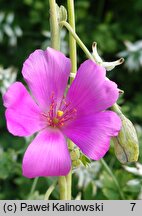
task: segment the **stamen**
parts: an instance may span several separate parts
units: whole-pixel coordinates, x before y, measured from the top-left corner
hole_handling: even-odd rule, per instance
[[[59,117],[63,116],[64,112],[60,110],[57,111],[57,116]]]
[[[54,96],[54,93],[52,93],[51,98],[51,103],[49,107],[49,111],[47,113],[43,113],[43,116],[46,117],[47,123],[47,125],[55,128],[56,127],[61,127],[69,121],[70,121],[76,118],[76,115],[77,111],[74,107],[73,109],[70,105],[72,104],[70,102],[66,102],[65,97],[63,97],[62,101],[57,111],[57,102]]]

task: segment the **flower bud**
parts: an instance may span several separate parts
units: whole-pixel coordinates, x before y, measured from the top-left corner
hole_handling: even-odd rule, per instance
[[[81,155],[80,150],[76,147],[74,145],[72,141],[69,141],[69,146],[68,144],[69,149],[72,162],[72,167],[75,168],[79,167],[81,165],[80,156]]]
[[[72,161],[77,160],[78,160],[80,156],[80,152],[79,149],[75,148],[77,149],[72,150],[70,153],[71,159]]]
[[[67,19],[67,11],[65,7],[61,5],[59,9],[59,22],[64,21],[68,20]]]
[[[81,165],[81,161],[79,159],[72,162],[72,164],[73,168],[77,168]]]
[[[136,161],[138,160],[139,152],[139,147],[138,140],[137,136],[136,131],[131,121],[123,115],[117,104],[115,104],[112,108],[112,110],[116,112],[119,116],[122,122],[122,127],[117,137],[113,137],[115,154],[117,158],[121,163],[132,162]]]

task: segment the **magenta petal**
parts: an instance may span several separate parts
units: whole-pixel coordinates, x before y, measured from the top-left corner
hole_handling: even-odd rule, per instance
[[[103,111],[108,108],[112,106],[117,100],[119,96],[119,91],[117,87],[117,84],[114,82],[109,80],[105,80],[105,81],[102,86],[102,87],[98,93],[96,93],[95,101],[94,102],[95,106],[94,108],[95,112]]]
[[[69,125],[64,128],[63,131],[67,137],[71,139],[82,151],[82,152],[90,158],[96,160],[98,160],[104,156],[108,150],[110,145],[110,138],[113,136],[117,136],[121,128],[121,121],[117,114],[111,111],[104,111],[106,112],[101,112],[91,116],[82,117],[77,119]]]
[[[38,134],[31,144],[29,146],[26,151],[23,159],[23,163],[22,167],[23,171],[23,175],[29,178],[32,178],[40,176],[58,176],[67,175],[71,168],[71,162],[70,155],[68,150],[66,141],[64,135],[57,129],[46,129]]]
[[[46,122],[43,120],[40,109],[31,97],[26,89],[22,83],[18,82],[16,82],[10,87],[3,97],[4,105],[7,108],[5,113],[6,117],[7,125],[8,129],[13,135],[20,136],[28,136],[40,130],[46,126]]]
[[[51,96],[55,96],[53,97],[56,98],[57,102],[57,106],[59,105],[63,96],[67,83],[69,76],[69,75],[71,68],[71,64],[69,59],[65,57],[65,55],[60,52],[55,50],[51,48],[48,48],[48,49],[44,51],[40,50],[37,50],[31,54],[27,60],[25,62],[23,66],[22,73],[25,79],[28,84],[31,91],[37,102],[43,111],[47,111],[50,105],[51,101]]]
[[[106,73],[105,69],[101,66],[97,65],[97,64],[90,60],[86,60],[80,67],[77,73],[76,77],[71,86],[68,92],[67,97],[67,102],[68,100],[77,111],[79,115],[86,115],[93,114],[96,112],[102,111],[106,109],[115,103],[118,98],[118,91],[117,86],[114,82],[108,81],[107,82],[106,77],[105,78]]]

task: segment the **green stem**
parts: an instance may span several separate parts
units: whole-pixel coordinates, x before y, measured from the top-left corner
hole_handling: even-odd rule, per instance
[[[121,190],[120,186],[115,176],[112,172],[108,165],[107,164],[104,159],[102,159],[100,160],[102,164],[108,173],[112,178],[119,192],[120,196],[122,200],[126,200],[125,199],[123,192]]]
[[[60,29],[58,21],[57,6],[56,1],[54,0],[49,0],[50,12],[50,21],[51,37],[51,44],[52,48],[59,50],[60,48]],[[63,176],[59,176],[58,178],[59,192],[61,201],[62,200],[66,200],[67,198],[67,189],[66,178]]]
[[[94,61],[94,59],[92,55],[84,44],[80,39],[74,30],[71,26],[70,24],[65,21],[61,21],[63,22],[60,22],[60,24],[66,27],[70,33],[74,38],[78,44],[82,49],[88,58]],[[111,108],[112,110],[116,110],[116,108],[118,112],[120,112],[119,108],[116,102]]]
[[[67,190],[67,200],[71,200],[71,196],[72,192],[71,194],[72,190],[72,168],[71,170],[67,176],[66,176]]]
[[[67,188],[66,177],[65,176],[61,176],[59,177],[58,178],[59,191],[60,195],[60,200],[67,200]]]
[[[75,73],[76,73],[77,69],[77,54],[76,41],[73,37],[71,33],[69,31],[69,41],[70,57],[72,64],[72,72]],[[75,33],[75,18],[74,5],[74,1],[72,0],[67,0],[68,12],[68,17],[69,23],[72,28],[74,31]]]
[[[94,59],[92,55],[84,44],[78,36],[75,31],[75,26],[74,9],[74,2],[73,0],[69,0],[67,1],[68,5],[69,23],[65,21],[61,21],[60,23],[61,25],[66,27],[70,34],[69,34],[70,52],[70,56],[72,63],[72,72],[76,72],[77,67],[76,54],[76,45],[75,40],[84,52],[88,58],[94,61]],[[124,200],[125,198],[122,192],[119,184],[116,178],[109,167],[103,159],[101,159],[101,162],[106,170],[112,178],[120,194],[120,197]],[[71,173],[68,173],[70,174],[66,177],[67,181],[67,188],[72,188],[70,187]],[[116,102],[112,107],[112,109],[114,109],[118,111],[120,111],[118,106]],[[67,199],[69,199],[69,193],[67,196]],[[73,39],[74,37],[74,41]]]
[[[44,200],[49,200],[49,198],[51,194],[55,188],[55,183],[53,183],[48,189],[45,195]]]
[[[66,177],[67,189],[67,200],[71,200],[72,196],[72,167],[69,173]],[[70,140],[68,140],[68,147],[70,151],[74,148],[74,145],[72,141]]]
[[[68,31],[69,31],[76,41],[81,48],[84,52],[88,58],[94,61],[94,58],[93,57],[87,48],[75,32],[74,30],[69,23],[65,21],[61,21],[60,24],[61,25],[66,27]]]
[[[76,73],[77,69],[77,54],[76,41],[70,31],[69,33],[69,41],[70,57],[72,64],[72,72],[75,73]],[[69,23],[75,33],[75,18],[74,5],[74,1],[72,0],[67,0],[68,12],[68,17]],[[67,176],[66,175],[67,189],[67,200],[71,200],[72,178],[72,168],[71,170]],[[69,149],[72,148],[73,148],[73,144],[69,139],[68,144]],[[70,79],[70,85],[73,80],[74,79]]]
[[[37,183],[39,178],[37,178],[39,177],[35,178],[32,185],[31,190],[29,194],[28,199],[30,199],[30,198],[33,194],[35,190]]]
[[[50,21],[51,37],[51,44],[52,48],[59,50],[60,48],[60,29],[58,21],[57,6],[57,5],[55,0],[49,0],[50,10]]]
[[[117,114],[122,115],[122,113],[117,103],[116,103],[111,107],[111,111],[112,110],[117,113]]]

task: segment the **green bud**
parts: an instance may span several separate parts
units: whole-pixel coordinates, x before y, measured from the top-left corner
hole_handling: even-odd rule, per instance
[[[75,151],[71,151],[73,152],[70,152],[71,160],[73,161],[78,159],[78,158]]]
[[[72,161],[77,160],[78,160],[80,156],[80,152],[79,149],[75,149],[70,152],[71,159]]]
[[[72,162],[72,166],[75,168],[79,167],[81,165],[81,161],[79,160],[80,159],[76,160]]]
[[[122,163],[130,162],[134,162],[138,160],[139,152],[139,147],[138,140],[137,136],[136,131],[131,121],[123,115],[117,104],[115,104],[112,108],[112,110],[118,114],[122,122],[122,127],[120,132],[119,133],[117,137],[113,137],[115,154],[118,160]]]
[[[59,11],[59,22],[66,21],[67,21],[67,11],[65,7],[64,6],[60,6]]]
[[[78,159],[80,156],[80,151],[77,147],[75,150],[77,157]]]

